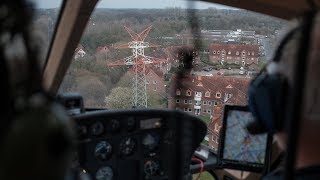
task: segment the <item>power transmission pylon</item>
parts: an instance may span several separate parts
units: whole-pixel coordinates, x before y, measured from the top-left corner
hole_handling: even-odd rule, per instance
[[[132,65],[134,73],[132,89],[133,91],[133,107],[147,107],[148,103],[146,83],[146,76],[145,74],[146,64],[167,62],[167,59],[163,59],[151,57],[144,54],[144,49],[151,47],[159,47],[159,46],[144,41],[153,26],[151,25],[140,33],[139,34],[135,32],[128,27],[124,26],[125,29],[129,34],[133,41],[126,44],[119,45],[114,47],[116,49],[124,49],[128,48],[132,49],[132,55],[123,59],[123,60],[113,62],[108,64],[109,67],[115,66],[128,65]]]

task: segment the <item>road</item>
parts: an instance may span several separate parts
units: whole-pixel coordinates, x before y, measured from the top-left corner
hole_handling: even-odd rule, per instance
[[[241,75],[238,73],[242,70],[238,69],[230,69],[232,70],[224,69],[220,69],[222,70],[217,71],[219,70],[212,70],[208,72],[206,71],[194,71],[190,72],[194,75],[199,76],[221,76],[232,77],[243,78],[247,77],[247,74],[246,73],[242,75]],[[219,72],[223,74],[222,75],[218,75]]]

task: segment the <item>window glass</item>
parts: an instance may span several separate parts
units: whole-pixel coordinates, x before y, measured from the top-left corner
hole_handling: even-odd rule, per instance
[[[75,55],[59,90],[60,93],[73,92],[78,92],[83,96],[85,107],[114,109],[115,107],[130,108],[135,104],[133,97],[139,92],[139,96],[145,96],[147,100],[146,108],[161,108],[178,109],[197,116],[208,125],[208,133],[214,132],[214,122],[222,123],[223,107],[227,98],[227,104],[246,105],[247,101],[247,89],[251,80],[270,59],[277,45],[278,33],[288,22],[282,20],[244,10],[232,8],[211,3],[195,2],[195,16],[192,20],[188,15],[187,1],[168,0],[164,1],[146,0],[141,1],[121,0],[100,0],[88,23],[84,33],[77,47],[74,51]],[[180,60],[186,57],[186,51],[192,53],[193,69],[187,73],[184,80],[177,79],[177,73],[181,67]],[[200,36],[195,38],[189,23],[195,19],[198,23]],[[49,19],[46,10],[39,20],[40,22]],[[194,43],[197,39],[201,45],[197,51],[193,50]],[[250,53],[250,59],[242,58],[242,51],[244,56]],[[47,30],[46,24],[42,24],[42,29]],[[137,85],[138,91],[133,91]],[[207,145],[213,148],[213,143]],[[255,59],[252,64],[251,56]],[[226,58],[220,53],[228,56]],[[212,97],[208,92],[212,92]]]
[[[60,11],[62,0],[54,0],[56,1],[50,0],[46,1],[40,0],[29,0],[34,6],[35,7],[34,11],[34,15],[32,21],[31,31],[34,36],[33,37],[33,42],[34,42],[38,45],[39,49],[38,49],[40,61],[41,66],[44,66],[46,57],[48,52],[51,41],[52,40],[56,25],[57,25],[58,18]]]
[[[177,90],[176,91],[176,95],[181,95],[181,91],[179,89]]]

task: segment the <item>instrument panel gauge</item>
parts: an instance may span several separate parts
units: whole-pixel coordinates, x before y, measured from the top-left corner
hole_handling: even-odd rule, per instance
[[[103,167],[102,167],[97,171],[95,177],[96,175],[96,180],[112,180],[113,178],[113,171],[110,167],[106,166],[105,166]]]
[[[159,137],[156,135],[150,134],[146,134],[143,139],[142,142],[142,143],[148,150],[152,151],[156,149],[159,144]]]
[[[134,150],[136,146],[136,143],[134,139],[130,137],[125,137],[127,138],[122,139],[120,143],[119,148],[121,155],[127,156],[133,153]]]
[[[94,153],[95,157],[101,160],[106,160],[111,156],[112,152],[112,148],[111,144],[110,144],[106,141],[102,141],[98,143],[95,147]]]
[[[154,176],[159,170],[159,164],[156,162],[152,160],[149,160],[145,162],[144,167],[144,171],[147,177]]]
[[[98,122],[94,123],[91,127],[91,131],[92,135],[98,136],[102,134],[104,131],[104,126],[101,122]]]

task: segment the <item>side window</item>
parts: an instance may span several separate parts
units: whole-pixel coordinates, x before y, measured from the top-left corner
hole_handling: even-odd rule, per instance
[[[181,92],[178,88],[176,91],[176,95],[181,95]]]
[[[189,90],[186,91],[186,96],[191,96],[191,91]]]

